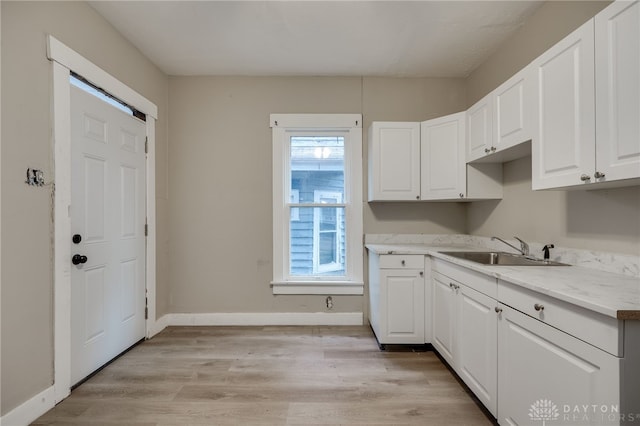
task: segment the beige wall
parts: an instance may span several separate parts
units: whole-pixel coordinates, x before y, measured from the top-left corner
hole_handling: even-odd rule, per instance
[[[593,16],[607,5],[610,1],[557,1],[553,0],[545,3],[526,21],[525,25],[521,28],[493,54],[467,77],[467,106],[470,106],[528,64],[534,59]]]
[[[158,227],[166,229],[167,173],[167,115],[168,79],[84,2],[6,2],[2,2],[2,163],[1,167],[2,221],[2,308],[1,353],[2,387],[1,414],[6,413],[51,385],[53,380],[53,314],[51,193],[50,187],[34,188],[24,184],[26,167],[43,169],[48,182],[52,179],[53,161],[51,138],[51,66],[46,57],[46,34],[51,34],[101,67],[158,105],[160,118],[157,123]],[[167,312],[167,232],[160,232],[158,240],[158,309],[160,314]]]
[[[170,77],[170,141],[169,151],[171,204],[170,209],[170,312],[310,312],[325,311],[324,296],[273,296],[269,284],[272,277],[272,197],[270,113],[363,113],[365,128],[374,120],[418,120],[463,110],[465,98],[463,81],[452,79],[427,79],[329,78]],[[365,202],[365,232],[403,232],[407,233],[464,232],[465,208],[457,203],[429,204],[393,204],[370,206]],[[334,297],[334,312],[361,311],[365,308],[361,296]]]
[[[484,236],[496,235],[506,237],[517,235],[527,240],[543,243],[554,243],[559,246],[633,254],[640,255],[640,187],[587,191],[531,191],[531,157],[504,164],[504,198],[500,201],[477,202],[469,204],[467,225],[469,233]],[[609,2],[547,2],[531,17],[522,29],[467,78],[468,105],[472,104],[531,61],[566,35],[600,11]]]

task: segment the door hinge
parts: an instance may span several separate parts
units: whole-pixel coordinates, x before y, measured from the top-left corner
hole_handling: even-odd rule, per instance
[[[145,154],[148,154],[148,137],[145,137]]]
[[[148,300],[145,296],[145,319],[148,319]]]
[[[145,236],[148,236],[148,225],[149,224],[145,223],[144,232]]]

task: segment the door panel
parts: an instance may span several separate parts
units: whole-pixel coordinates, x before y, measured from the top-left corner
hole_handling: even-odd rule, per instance
[[[596,130],[597,134],[596,145],[596,170],[605,176],[600,180],[616,180],[640,177],[640,2],[615,2],[596,16],[595,23],[596,57]]]
[[[595,124],[594,53],[594,31],[593,22],[589,21],[539,57],[534,63],[537,82],[538,120],[536,132],[532,147],[532,189],[539,189],[574,186],[589,182],[589,179],[581,180],[582,174],[591,178],[595,165]]]
[[[144,222],[145,218],[145,161],[144,145],[146,126],[143,122],[73,85],[71,91],[71,232],[82,236],[81,243],[72,245],[72,256],[76,254],[86,256],[85,263],[71,266],[71,383],[75,384],[145,336],[145,278],[144,274],[145,256]]]

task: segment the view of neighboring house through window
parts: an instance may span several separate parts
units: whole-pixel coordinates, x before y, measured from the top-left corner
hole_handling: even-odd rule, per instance
[[[329,136],[290,136],[290,174],[291,192],[297,194],[297,202],[290,202],[291,215],[289,239],[290,251],[290,276],[329,275],[345,277],[345,252],[344,189],[344,136]],[[311,204],[314,207],[304,207]]]
[[[302,285],[303,293],[317,294],[308,285],[340,285],[346,294],[362,294],[362,214],[361,175],[362,137],[360,116],[352,114],[331,115],[317,114],[273,114],[272,119],[273,134],[274,200],[274,293],[277,286],[287,286],[286,292],[293,292],[293,286]]]

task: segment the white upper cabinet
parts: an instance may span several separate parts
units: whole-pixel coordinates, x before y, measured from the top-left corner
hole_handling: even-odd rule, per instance
[[[619,180],[640,177],[640,2],[617,1],[609,6],[596,16],[595,21],[596,105],[596,165],[595,172],[600,176],[599,181]]]
[[[466,179],[464,155],[465,143],[465,111],[421,123],[421,200],[430,200],[463,198],[466,192]]]
[[[369,201],[402,201],[420,199],[420,122],[374,122],[369,129]]]
[[[483,98],[467,110],[467,153],[466,157],[468,163],[496,151],[496,149],[493,145],[493,92]]]
[[[590,175],[594,169],[595,135],[594,56],[594,27],[592,19],[565,38],[534,61],[537,84],[538,125],[532,147],[532,189],[540,189],[573,186],[590,180]]]
[[[513,76],[494,91],[494,101],[493,144],[490,149],[500,152],[532,139],[533,131],[536,122],[535,109],[535,74],[533,66],[528,66]],[[511,156],[504,157],[503,162],[530,154],[530,146],[523,147],[521,152],[512,152]]]
[[[538,87],[536,93],[539,115],[532,146],[532,189],[548,189],[570,187],[580,187],[617,186],[637,184],[640,180],[640,3],[636,1],[616,1],[534,61]]]

